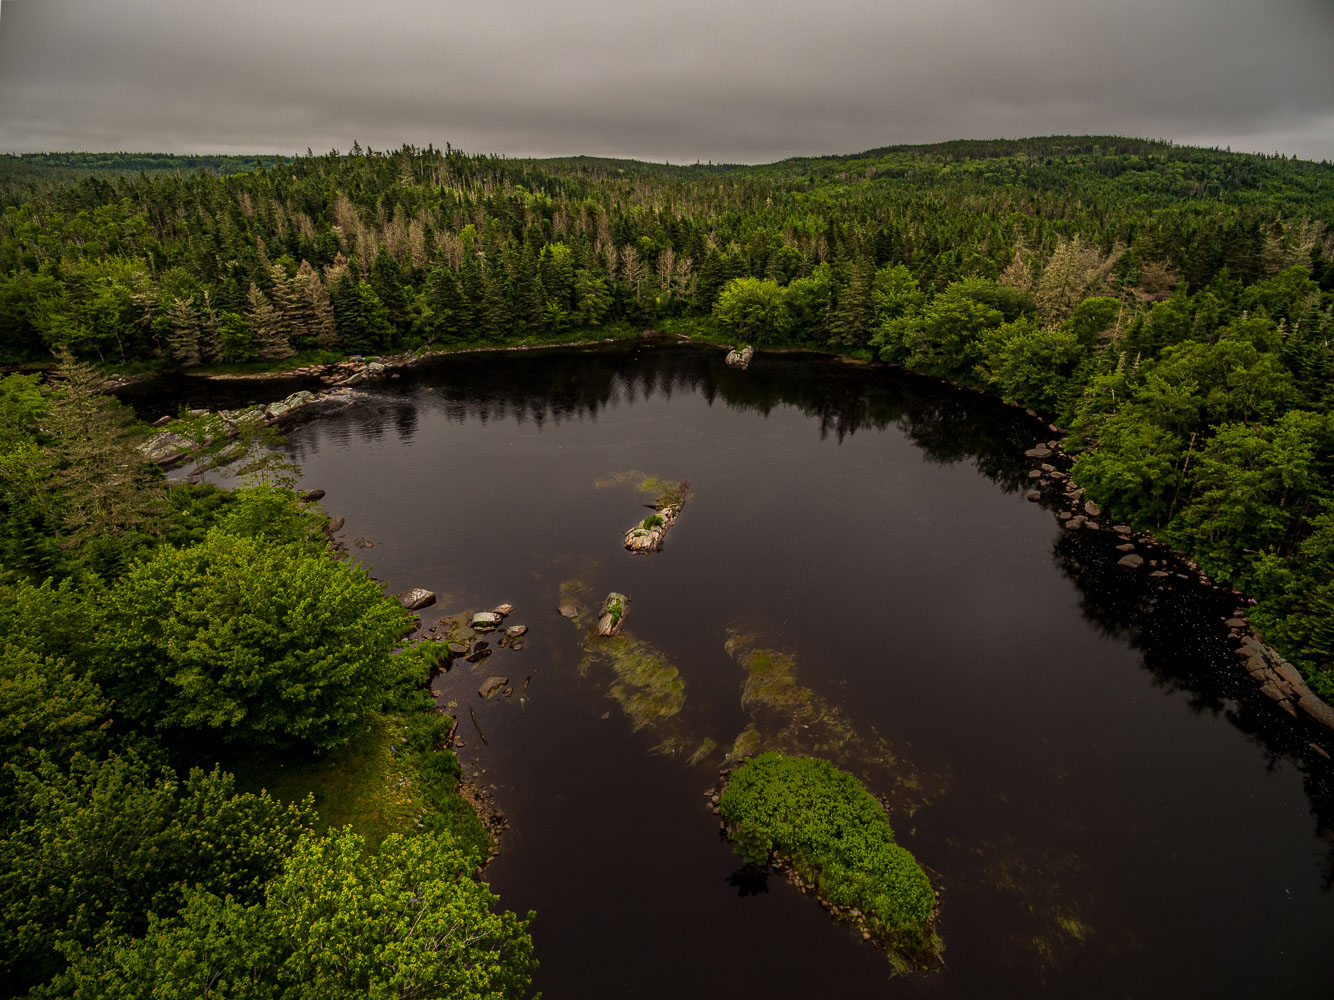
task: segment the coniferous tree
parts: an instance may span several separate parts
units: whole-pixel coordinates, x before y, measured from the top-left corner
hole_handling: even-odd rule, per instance
[[[160,471],[137,450],[131,428],[133,417],[129,410],[103,392],[107,381],[91,366],[63,351],[52,381],[55,388],[40,426],[52,439],[46,453],[45,490],[47,507],[68,538],[76,545],[115,544],[131,533],[150,528],[161,509],[164,494]]]
[[[252,281],[247,298],[246,320],[254,334],[255,349],[260,357],[266,359],[282,359],[295,353],[288,341],[282,320],[274,306],[258,285]]]
[[[189,299],[174,296],[165,316],[166,330],[165,332],[170,358],[179,365],[187,367],[200,364],[201,359],[200,344],[202,324],[193,305]]]

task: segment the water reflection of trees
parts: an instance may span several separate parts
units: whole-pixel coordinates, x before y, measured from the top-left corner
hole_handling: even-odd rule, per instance
[[[1142,654],[1142,662],[1159,688],[1182,692],[1193,711],[1224,718],[1264,752],[1271,771],[1287,759],[1299,770],[1318,833],[1330,844],[1325,851],[1325,889],[1334,887],[1334,786],[1331,763],[1312,748],[1312,742],[1329,743],[1328,736],[1282,714],[1240,667],[1222,623],[1236,607],[1235,595],[1212,591],[1180,577],[1150,578],[1141,572],[1127,572],[1117,565],[1116,539],[1107,533],[1063,532],[1053,546],[1053,559],[1079,590],[1082,615],[1106,634],[1125,641]]]
[[[982,473],[1009,491],[1021,488],[1029,465],[1021,455],[1042,433],[1041,424],[993,400],[923,378],[881,368],[871,369],[803,355],[760,355],[746,373],[726,367],[720,350],[686,345],[617,345],[595,350],[551,350],[512,354],[499,363],[495,355],[458,355],[442,358],[404,375],[401,392],[433,386],[431,397],[415,394],[417,405],[436,409],[452,421],[510,419],[520,423],[598,419],[621,405],[682,392],[733,408],[766,415],[781,407],[793,407],[814,421],[820,438],[841,441],[865,429],[896,428],[915,443],[929,461],[944,464],[973,461]]]
[[[131,408],[139,419],[150,423],[163,416],[175,416],[181,407],[217,410],[242,408],[257,403],[275,402],[299,390],[317,391],[327,387],[317,376],[291,376],[279,378],[213,379],[198,376],[178,375],[163,375],[114,389],[113,395]]]
[[[368,387],[371,398],[339,416],[321,422],[321,434],[342,445],[352,436],[375,441],[391,430],[405,441],[415,435],[421,411],[438,412],[452,422],[507,420],[536,424],[602,418],[621,406],[679,392],[765,415],[789,405],[814,421],[819,438],[840,442],[862,430],[895,428],[918,446],[929,461],[945,465],[969,461],[1004,490],[1024,489],[1030,462],[1021,454],[1044,434],[1041,424],[986,397],[907,374],[798,355],[760,354],[745,373],[724,366],[720,350],[696,346],[658,343],[609,345],[604,348],[447,356],[404,372],[401,378]],[[1334,793],[1330,764],[1309,746],[1328,739],[1278,713],[1237,666],[1219,621],[1232,611],[1233,601],[1173,577],[1160,581],[1118,569],[1115,540],[1104,534],[1067,532],[1055,544],[1054,559],[1078,588],[1084,616],[1108,634],[1120,637],[1142,653],[1144,665],[1162,688],[1183,692],[1193,710],[1225,718],[1268,755],[1271,766],[1290,758],[1301,771],[1317,827],[1334,839]],[[255,399],[276,399],[305,386],[288,381],[218,382],[184,379],[127,387],[120,395],[143,416],[174,411],[180,406],[236,407]],[[1327,883],[1334,884],[1334,846],[1330,844]]]

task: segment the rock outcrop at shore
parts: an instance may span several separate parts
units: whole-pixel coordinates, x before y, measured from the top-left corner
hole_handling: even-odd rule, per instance
[[[726,357],[725,362],[728,366],[735,367],[744,370],[748,367],[755,353],[753,346],[747,345],[740,348],[731,350]]]
[[[401,596],[400,600],[407,610],[418,610],[430,606],[436,602],[437,596],[434,592],[421,588],[414,588]]]
[[[298,416],[311,417],[345,409],[366,396],[350,388],[335,388],[315,393],[302,389],[275,403],[232,410],[194,414],[189,422],[169,422],[167,427],[141,444],[139,450],[148,460],[163,466],[171,466],[192,455],[206,452],[225,441],[237,438],[249,427],[274,425],[293,420]]]

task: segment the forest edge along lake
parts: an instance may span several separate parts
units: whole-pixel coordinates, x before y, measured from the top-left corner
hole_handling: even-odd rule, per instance
[[[1069,528],[1060,463],[1023,454],[1055,436],[1043,423],[977,394],[884,368],[764,352],[738,372],[715,349],[646,341],[587,348],[443,357],[359,387],[367,396],[347,409],[292,428],[287,439],[306,489],[325,489],[324,508],[372,546],[350,550],[394,593],[424,586],[441,596],[421,613],[423,630],[452,615],[512,602],[526,648],[496,648],[477,666],[458,660],[432,683],[441,707],[479,720],[487,745],[461,725],[459,755],[472,782],[490,793],[511,824],[486,875],[509,909],[536,909],[537,984],[549,996],[675,995],[683,990],[1018,996],[1168,993],[1323,995],[1334,974],[1324,942],[1332,922],[1329,763],[1314,749],[1326,736],[1283,714],[1236,662],[1227,629],[1237,598],[1202,586],[1176,562],[1126,571],[1112,526]],[[887,802],[895,837],[927,867],[940,891],[944,968],[894,979],[885,958],[787,884],[740,862],[703,795],[736,748],[826,756]],[[691,482],[691,500],[657,554],[637,559],[621,543],[647,502],[625,473]],[[289,394],[289,384],[180,380],[122,390],[146,419],[167,394],[215,409]],[[620,649],[602,651],[555,609],[572,597],[591,606],[612,590],[633,600]],[[507,676],[512,695],[479,699],[476,687],[488,675]],[[1048,481],[1039,504],[1025,502],[1035,467]]]

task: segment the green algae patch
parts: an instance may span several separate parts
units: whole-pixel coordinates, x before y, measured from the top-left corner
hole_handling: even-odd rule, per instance
[[[795,657],[780,651],[756,646],[756,636],[750,632],[731,630],[724,649],[745,672],[740,704],[751,713],[750,731],[756,731],[756,737],[738,743],[730,757],[738,760],[737,746],[750,753],[758,746],[792,752],[814,751],[826,755],[840,756],[848,754],[862,741],[844,712],[798,682],[798,669]]]
[[[678,670],[663,653],[651,645],[625,635],[596,638],[586,646],[584,659],[580,666],[580,673],[586,675],[594,664],[609,665],[616,678],[608,692],[630,719],[635,729],[658,725],[680,712],[685,702],[685,682]]]
[[[1002,906],[1008,911],[997,925],[997,933],[1007,938],[1015,953],[1029,952],[1039,973],[1057,968],[1070,956],[1080,950],[1097,932],[1083,914],[1096,910],[1097,900],[1088,886],[1089,870],[1076,853],[1047,848],[1038,848],[1020,843],[1011,836],[999,840],[982,842],[971,850],[981,862],[979,883],[1002,895]],[[1117,942],[1117,946],[1131,947],[1131,942]]]
[[[787,869],[815,892],[838,918],[857,924],[870,939],[885,949],[895,967],[903,971],[927,969],[935,965],[944,946],[933,928],[938,901],[930,880],[910,852],[896,843],[885,809],[854,776],[821,759],[769,752],[751,759],[731,773],[719,802],[720,815],[735,849],[746,861]]]
[[[600,489],[629,487],[642,494],[655,498],[655,507],[683,504],[689,496],[689,483],[685,481],[664,480],[658,477],[649,475],[640,470],[633,469],[614,473],[594,480],[594,488]]]
[[[762,751],[773,750],[797,756],[820,756],[867,775],[873,774],[876,785],[886,790],[895,815],[910,817],[944,793],[947,776],[921,770],[871,726],[859,729],[842,707],[800,683],[797,658],[787,652],[760,646],[762,631],[733,623],[724,645],[725,651],[744,672],[740,702],[750,715],[746,729],[736,738],[725,760],[735,762]]]

